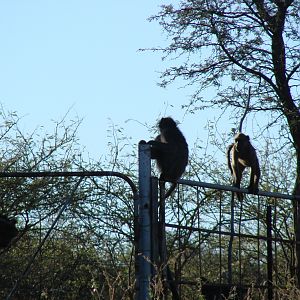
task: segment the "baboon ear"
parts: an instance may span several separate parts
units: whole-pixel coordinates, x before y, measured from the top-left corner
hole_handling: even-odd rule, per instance
[[[250,139],[249,135],[246,135],[246,138],[249,142],[250,140]]]

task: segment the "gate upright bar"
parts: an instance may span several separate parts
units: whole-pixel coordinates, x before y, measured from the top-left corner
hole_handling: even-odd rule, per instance
[[[151,154],[150,145],[140,142],[139,145],[139,188],[138,229],[138,245],[137,266],[138,268],[136,276],[136,291],[135,300],[145,300],[150,299],[150,291],[151,269],[151,230],[150,207],[151,185]]]
[[[267,208],[267,214],[266,218],[267,228],[267,276],[268,280],[267,284],[268,288],[268,300],[272,300],[273,298],[273,263],[272,244],[272,209],[270,205],[268,205]]]

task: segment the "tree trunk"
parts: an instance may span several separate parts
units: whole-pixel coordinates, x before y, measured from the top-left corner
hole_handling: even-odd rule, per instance
[[[270,19],[268,23],[270,30],[272,33],[272,56],[277,89],[276,91],[279,99],[281,108],[286,118],[290,131],[296,153],[297,161],[295,185],[292,193],[296,196],[300,196],[300,115],[299,108],[296,106],[292,96],[287,75],[285,46],[283,38],[284,25],[286,17],[287,8],[283,6],[278,8],[277,14]],[[300,199],[295,199],[293,202],[295,241],[295,257],[294,276],[297,282],[298,288],[300,285]]]
[[[295,275],[294,273],[296,280],[297,278],[297,284],[298,288],[300,285],[300,199],[295,199],[293,203],[294,215],[294,221],[295,241]],[[298,149],[297,156],[297,168],[296,179],[294,189],[294,195],[299,196],[300,194],[300,152]]]

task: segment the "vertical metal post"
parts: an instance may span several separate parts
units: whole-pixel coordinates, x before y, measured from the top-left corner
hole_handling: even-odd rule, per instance
[[[268,288],[268,300],[272,300],[273,298],[273,281],[272,277],[273,265],[272,244],[272,210],[270,205],[268,205],[267,208],[267,255],[267,270],[268,284],[267,282]]]
[[[151,177],[151,202],[150,200],[151,206],[151,254],[152,272],[152,276],[155,276],[157,272],[156,271],[155,269],[157,269],[159,264],[159,248],[158,237],[159,233],[158,218],[158,178],[156,177]]]
[[[162,278],[163,282],[167,283],[168,282],[167,269],[168,268],[167,263],[167,254],[166,243],[165,222],[165,186],[161,181],[160,184],[160,190],[159,221],[160,241],[160,245],[159,249],[160,255],[160,266],[162,274]],[[164,288],[163,295],[162,299],[164,300],[168,299],[168,295],[167,297],[168,292],[167,285]]]
[[[235,213],[234,206],[235,208],[234,201],[234,193],[232,193],[231,202],[231,206],[230,225],[230,238],[228,248],[228,284],[232,285],[232,260],[233,244],[235,232],[234,225],[234,218],[235,220],[234,213]]]
[[[151,233],[150,210],[150,204],[151,186],[150,182],[151,174],[151,156],[150,145],[140,142],[139,145],[139,206],[138,210],[139,214],[138,219],[138,230],[139,234],[138,243],[137,268],[136,281],[136,293],[135,300],[143,300],[150,299],[150,292],[151,266],[150,260],[151,258]]]

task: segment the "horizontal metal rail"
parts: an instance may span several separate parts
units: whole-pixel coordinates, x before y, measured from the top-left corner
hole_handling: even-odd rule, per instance
[[[265,236],[259,235],[255,235],[239,233],[235,233],[224,231],[207,229],[203,228],[198,228],[190,226],[178,225],[169,223],[165,223],[166,227],[178,229],[182,229],[191,231],[200,232],[204,232],[210,234],[215,234],[229,236],[238,237],[242,237],[244,238],[264,240],[266,241],[269,239]],[[293,244],[296,242],[293,240],[274,238],[272,236],[271,240],[273,241]]]
[[[209,183],[198,181],[194,181],[182,179],[178,180],[178,183],[191,186],[195,186],[213,189],[220,190],[235,192],[241,192],[247,194],[253,194],[248,191],[248,189],[242,188],[237,188],[229,185],[225,185]],[[300,200],[300,195],[291,195],[280,193],[274,192],[260,191],[260,189],[256,195],[274,198],[278,198],[292,200]]]
[[[109,176],[118,177],[122,179],[128,183],[133,193],[134,197],[132,198],[137,199],[138,199],[138,193],[137,188],[131,179],[127,176],[121,173],[112,171],[65,171],[61,172],[57,171],[53,172],[49,171],[44,171],[40,172],[0,172],[0,178],[23,178],[30,177],[28,178],[45,177],[94,177]]]

